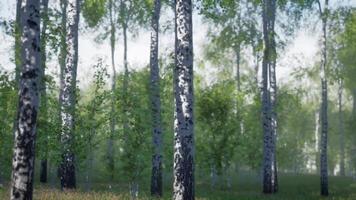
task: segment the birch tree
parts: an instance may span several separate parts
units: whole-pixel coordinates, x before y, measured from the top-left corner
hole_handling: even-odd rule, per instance
[[[264,145],[263,150],[263,189],[264,193],[274,193],[278,191],[278,178],[276,150],[277,134],[277,91],[276,68],[277,54],[276,31],[275,31],[277,7],[284,13],[286,14],[288,21],[286,25],[281,22],[280,27],[286,31],[285,28],[288,23],[288,31],[291,32],[299,26],[298,21],[301,17],[304,10],[311,8],[313,1],[292,1],[264,0],[262,3],[262,18],[263,30],[264,52],[262,64],[262,119],[264,139],[263,141]],[[284,35],[288,36],[292,33],[287,33]]]
[[[127,104],[127,96],[129,77],[128,61],[127,54],[128,49],[127,42],[128,37],[127,36],[128,23],[131,21],[131,13],[133,6],[133,2],[130,2],[126,0],[120,0],[119,10],[119,22],[122,27],[123,41],[124,50],[123,57],[124,75],[123,79],[122,96],[124,104],[122,109],[123,115],[124,113],[123,120],[123,134],[126,138],[129,130],[128,123],[128,118],[127,113],[128,115]]]
[[[116,33],[116,28],[115,24],[116,18],[115,16],[116,14],[114,5],[113,0],[109,0],[109,6],[110,28],[110,42],[111,54],[112,76],[111,90],[112,92],[111,106],[110,123],[110,135],[108,141],[108,150],[107,154],[108,162],[108,166],[111,173],[110,176],[111,180],[113,180],[114,176],[115,163],[114,158],[114,138],[116,131],[116,118],[115,114],[116,110],[115,108],[116,92],[116,82],[117,80],[115,62],[115,55]]]
[[[276,68],[276,62],[277,56],[275,36],[275,28],[276,4],[276,0],[270,0],[270,5],[266,5],[267,7],[267,18],[269,18],[268,26],[267,31],[269,41],[267,42],[269,50],[268,54],[269,75],[270,93],[271,119],[270,117],[272,140],[272,179],[272,192],[278,192],[278,177],[276,151],[277,129],[277,113],[276,109],[277,101],[277,91]]]
[[[264,47],[265,45],[262,67],[262,112],[263,134],[264,134],[263,139],[264,144],[263,149],[263,193],[272,193],[276,192],[274,176],[275,172],[274,166],[275,164],[274,158],[275,160],[275,132],[273,131],[272,116],[272,107],[271,103],[273,100],[270,95],[276,91],[271,90],[271,78],[275,78],[275,74],[271,73],[275,71],[276,54],[274,36],[275,15],[276,11],[276,0],[263,0],[263,10],[262,14],[263,20],[263,29]]]
[[[109,38],[111,63],[111,97],[109,119],[110,129],[110,133],[107,139],[107,151],[106,155],[107,163],[107,167],[109,172],[110,179],[112,182],[115,174],[114,143],[115,136],[117,136],[117,129],[116,131],[117,123],[116,105],[117,95],[117,78],[116,61],[115,57],[116,49],[118,22],[118,2],[111,0],[85,0],[83,6],[83,16],[90,28],[104,27],[104,33],[99,33],[97,38],[105,39]],[[104,18],[107,18],[109,22],[108,24],[104,23],[105,22]]]
[[[355,88],[356,63],[354,57],[356,50],[355,46],[356,32],[356,14],[354,10],[350,10],[351,12],[347,11],[346,13],[343,13],[344,17],[343,22],[344,20],[343,26],[341,30],[337,29],[333,31],[338,39],[336,44],[333,46],[340,47],[337,50],[337,59],[339,66],[338,66],[343,79],[339,79],[339,100],[342,93],[342,88],[347,89],[351,95],[353,99],[352,114],[351,119],[354,123],[356,119],[356,86]],[[356,151],[355,140],[356,142],[356,137],[353,136],[350,154],[351,154],[350,160],[352,164],[351,167],[351,171],[354,177],[356,173],[356,159],[355,155]],[[341,152],[342,154],[342,148],[343,142],[342,137],[342,127],[340,127],[340,144]],[[351,127],[353,130],[355,127],[353,124]],[[340,120],[340,126],[343,124]],[[339,119],[342,120],[341,114]]]
[[[152,142],[153,148],[152,163],[151,186],[151,195],[156,196],[162,196],[162,162],[163,154],[162,156],[163,145],[163,141],[161,123],[161,110],[160,87],[160,80],[158,56],[159,38],[159,24],[161,4],[161,0],[154,0],[151,28],[151,35],[150,70],[150,85],[151,101],[152,123]]]
[[[145,25],[147,22],[148,17],[147,16],[148,11],[147,6],[148,1],[140,0],[120,0],[118,10],[119,10],[118,17],[118,23],[121,29],[123,38],[123,71],[122,86],[121,90],[122,94],[121,96],[122,102],[121,111],[123,115],[122,118],[122,133],[124,145],[124,152],[125,157],[136,152],[131,149],[128,145],[132,142],[128,141],[131,134],[135,135],[135,129],[134,125],[130,121],[129,117],[133,115],[136,111],[130,107],[131,102],[130,101],[130,87],[135,83],[130,83],[130,75],[128,57],[128,45],[129,33],[137,33],[138,27]],[[135,199],[138,195],[138,189],[139,184],[137,178],[140,172],[138,171],[127,170],[128,176],[131,179],[129,184],[131,196]],[[133,162],[135,160],[134,156],[130,162],[132,162],[137,166],[132,166],[132,169],[139,169],[140,164]]]
[[[340,174],[341,176],[345,176],[345,137],[344,124],[343,105],[343,98],[344,82],[342,78],[341,77],[338,81],[338,101],[339,119],[339,136],[340,154],[340,164],[339,162],[340,168]]]
[[[78,58],[78,35],[79,13],[79,0],[69,0],[67,5],[66,24],[66,51],[67,53],[65,61],[65,68],[63,69],[62,80],[63,84],[60,89],[61,113],[61,135],[62,151],[61,174],[61,189],[72,189],[76,187],[75,170],[75,164],[73,148],[73,141],[74,137],[73,133],[74,129],[74,115],[76,99],[76,82]]]
[[[321,86],[321,134],[320,143],[321,141],[320,148],[320,172],[321,180],[320,178],[321,190],[321,196],[328,196],[329,192],[328,191],[328,162],[327,155],[328,121],[328,115],[327,117],[328,109],[328,84],[326,75],[327,59],[327,22],[329,10],[328,9],[328,0],[325,0],[324,4],[324,8],[322,8],[320,0],[318,0],[319,13],[322,21],[322,56],[320,72]]]
[[[191,200],[195,199],[194,180],[194,128],[193,105],[194,98],[193,89],[193,55],[192,4],[192,0],[176,0],[175,3],[175,55],[174,82],[175,109],[174,130],[174,156],[173,177],[174,181],[173,186],[173,200]]]
[[[39,1],[31,0],[23,0],[21,7],[21,19],[20,23],[21,29],[21,58],[22,62],[20,78],[18,107],[16,127],[14,138],[14,150],[12,167],[11,199],[28,200],[32,200],[33,191],[35,152],[36,127],[39,102],[39,80],[41,71],[40,58],[40,6]]]

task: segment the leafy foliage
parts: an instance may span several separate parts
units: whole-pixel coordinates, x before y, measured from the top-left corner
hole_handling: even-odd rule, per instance
[[[98,25],[99,25],[106,13],[107,1],[108,0],[85,0],[83,3],[82,8],[82,12],[83,16],[87,23],[89,27],[94,27]]]

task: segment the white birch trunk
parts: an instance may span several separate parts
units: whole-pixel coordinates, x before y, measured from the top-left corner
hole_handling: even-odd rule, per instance
[[[12,166],[12,170],[11,193],[10,198],[13,200],[31,200],[33,193],[34,170],[35,154],[35,146],[36,130],[37,116],[39,105],[39,80],[41,71],[40,54],[40,5],[38,0],[23,0],[21,6],[21,48],[21,58],[22,62],[20,78],[19,98],[16,127],[14,138],[14,150]]]
[[[193,87],[193,55],[192,4],[192,0],[176,0],[175,9],[175,33],[176,35],[175,54],[174,85],[175,107],[174,134],[174,159],[173,174],[174,178],[173,191],[173,200],[191,200],[195,199],[194,180],[194,128],[193,105],[194,100]]]
[[[61,130],[62,155],[61,172],[61,185],[62,189],[72,189],[76,187],[75,170],[75,164],[73,148],[74,130],[74,116],[75,112],[76,92],[76,78],[77,74],[78,54],[78,35],[79,13],[79,0],[68,0],[67,2],[66,31],[66,51],[67,53],[65,61],[65,67],[63,70],[63,83],[60,94],[61,94],[60,100],[61,102],[61,121],[62,125]]]
[[[113,7],[114,7],[113,0],[109,1],[110,24],[110,29],[111,34],[110,39],[111,53],[112,75],[112,84],[111,88],[112,92],[111,106],[110,123],[110,135],[108,139],[108,150],[107,154],[108,160],[108,165],[110,176],[110,180],[113,181],[114,177],[115,164],[114,163],[114,138],[116,131],[115,129],[116,125],[116,108],[115,110],[116,104],[116,82],[117,80],[115,64],[115,50],[116,38],[115,33],[116,35],[115,20],[114,16],[116,12],[115,11]]]
[[[344,125],[343,106],[343,81],[341,78],[339,81],[338,97],[339,103],[338,101],[339,111],[339,131],[340,153],[340,174],[341,176],[345,176],[345,140]]]

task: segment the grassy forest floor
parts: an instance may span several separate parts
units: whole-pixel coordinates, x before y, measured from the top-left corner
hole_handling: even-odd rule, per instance
[[[248,176],[240,177],[238,181],[233,182],[232,189],[218,189],[212,190],[209,182],[197,182],[196,189],[196,200],[281,200],[316,200],[321,199],[344,200],[356,200],[356,181],[354,181],[350,178],[342,177],[330,177],[329,182],[330,197],[324,198],[320,197],[319,192],[319,177],[315,175],[280,175],[279,191],[278,194],[272,195],[265,195],[261,193],[261,187],[259,181],[254,177],[249,178]],[[128,187],[124,184],[117,184],[113,185],[112,190],[108,192],[107,184],[95,183],[92,192],[86,192],[79,190],[75,192],[62,192],[56,189],[52,189],[48,186],[36,184],[34,195],[34,200],[119,200],[130,199],[127,191],[121,190]],[[139,200],[150,200],[148,190],[140,191]],[[0,191],[0,199],[8,199],[9,190],[3,188]],[[171,199],[171,188],[165,188],[164,199]]]

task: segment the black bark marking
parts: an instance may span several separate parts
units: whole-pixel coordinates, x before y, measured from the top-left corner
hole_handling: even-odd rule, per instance
[[[26,70],[23,74],[22,72],[22,78],[25,79],[32,79],[38,76],[38,69],[32,69],[27,71]]]

